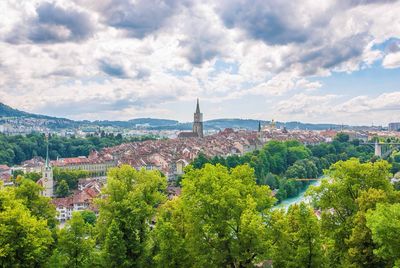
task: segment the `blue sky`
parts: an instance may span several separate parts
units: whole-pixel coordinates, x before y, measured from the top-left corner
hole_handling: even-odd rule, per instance
[[[389,122],[400,120],[400,1],[386,0],[328,0],[324,1],[298,0],[223,0],[219,1],[171,0],[3,0],[0,4],[0,101],[26,111],[76,119],[96,119],[122,120],[140,117],[168,118],[183,121],[192,121],[196,98],[200,98],[204,119],[227,118],[248,118],[285,121],[298,121],[320,123],[339,123],[359,125],[385,125]]]

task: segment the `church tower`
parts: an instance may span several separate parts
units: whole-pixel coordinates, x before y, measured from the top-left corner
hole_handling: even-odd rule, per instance
[[[53,171],[49,159],[49,144],[48,139],[47,137],[46,158],[45,165],[42,172],[42,183],[41,183],[44,189],[41,194],[46,197],[53,197],[54,195],[54,188]]]
[[[197,99],[197,102],[196,111],[194,114],[193,132],[194,133],[196,133],[199,138],[203,138],[204,137],[203,132],[203,115],[200,111],[199,104],[199,99]]]

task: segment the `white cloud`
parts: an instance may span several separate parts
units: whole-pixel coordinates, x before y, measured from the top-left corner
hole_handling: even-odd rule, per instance
[[[198,97],[215,102],[221,102],[257,96],[278,100],[287,99],[270,108],[279,111],[285,106],[298,111],[317,118],[324,109],[320,104],[335,100],[335,89],[323,96],[320,90],[326,85],[319,81],[319,77],[333,75],[338,72],[352,72],[369,67],[384,57],[382,64],[385,68],[398,68],[400,64],[399,52],[393,51],[386,55],[374,46],[400,34],[398,19],[400,8],[399,1],[359,1],[324,1],[320,3],[311,0],[303,1],[254,1],[251,6],[245,1],[186,1],[64,0],[47,1],[37,0],[0,0],[0,100],[19,108],[31,111],[68,116],[75,118],[126,118],[142,115],[145,111],[158,114],[163,108],[153,106],[180,100],[188,100]],[[353,99],[355,112],[372,109],[368,100]],[[351,104],[343,105],[336,111],[344,113],[351,108]],[[85,27],[77,27],[76,20],[84,23]],[[138,17],[136,11],[144,16]]]
[[[309,122],[331,122],[360,125],[369,125],[374,122],[386,124],[393,121],[399,121],[398,112],[400,112],[400,92],[392,92],[390,93],[384,93],[377,96],[359,96],[352,98],[346,100],[346,96],[334,95],[312,95],[301,93],[279,102],[276,108],[278,112],[277,114],[281,120],[299,120]]]
[[[397,53],[391,53],[385,56],[383,60],[382,64],[384,67],[389,69],[398,68],[400,67],[400,52],[395,52]]]
[[[295,95],[288,99],[282,101],[278,103],[277,108],[278,112],[281,112],[287,114],[292,114],[294,115],[299,114],[303,116],[314,118],[318,117],[327,113],[331,110],[331,102],[339,97],[336,95],[325,95],[321,96],[317,95],[308,95],[301,93]]]

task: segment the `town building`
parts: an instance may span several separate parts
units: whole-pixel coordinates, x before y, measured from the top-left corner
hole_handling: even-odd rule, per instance
[[[60,158],[54,161],[52,161],[52,165],[55,167],[66,170],[82,170],[90,172],[92,176],[98,177],[105,176],[108,170],[109,169],[118,165],[111,155],[104,155],[104,154],[99,157],[98,151],[92,151],[88,157],[83,156],[67,158]]]
[[[97,185],[92,186],[94,187],[88,187],[81,190],[74,191],[72,195],[68,197],[62,198],[53,198],[52,203],[56,206],[57,215],[56,217],[58,221],[63,222],[67,221],[67,220],[71,219],[73,212],[78,211],[90,210],[98,214],[98,210],[93,201],[100,193],[101,186]]]
[[[389,123],[388,128],[389,131],[400,131],[400,122],[396,122],[392,123]]]

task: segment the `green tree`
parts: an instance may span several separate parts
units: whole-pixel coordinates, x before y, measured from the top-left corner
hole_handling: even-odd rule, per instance
[[[368,227],[371,231],[373,240],[379,247],[373,251],[377,256],[381,257],[389,262],[389,266],[393,266],[394,263],[398,268],[400,264],[400,203],[395,204],[377,204],[376,210],[369,210],[366,215],[367,223],[366,223]]]
[[[63,180],[67,182],[69,189],[73,190],[77,188],[79,179],[90,177],[92,175],[90,172],[82,170],[65,170],[58,168],[54,168],[53,172],[54,174],[54,180],[58,182],[62,181]]]
[[[348,142],[350,138],[348,134],[341,132],[337,134],[335,138],[335,140],[343,143]]]
[[[42,175],[43,174],[34,172],[30,172],[23,175],[26,179],[29,179],[35,182],[37,182],[41,177],[42,179]]]
[[[286,213],[278,210],[274,211],[268,223],[270,236],[272,241],[271,251],[271,255],[274,267],[324,267],[324,253],[322,245],[321,227],[319,222],[312,209],[303,203],[300,204],[291,206]]]
[[[239,166],[230,170],[220,165],[214,166],[207,163],[203,169],[189,169],[182,182],[182,213],[176,213],[177,216],[183,215],[180,228],[185,230],[177,229],[169,233],[174,236],[174,241],[180,241],[184,237],[185,248],[196,267],[239,267],[250,266],[265,259],[268,249],[268,241],[264,221],[269,208],[275,203],[268,186],[257,186],[252,170],[248,165]],[[163,221],[162,228],[178,228],[173,224],[168,223],[180,222],[175,218],[170,221]]]
[[[168,201],[161,207],[157,216],[157,222],[153,234],[153,250],[154,254],[153,259],[155,266],[160,267],[193,267],[194,264],[189,254],[186,240],[185,223],[184,224],[185,218],[181,198],[175,198]]]
[[[0,188],[0,266],[5,267],[38,267],[44,264],[49,256],[49,249],[53,243],[53,239],[46,220],[32,215],[31,211],[27,208],[22,199],[18,198],[15,193],[15,189],[10,186],[5,188]]]
[[[104,256],[105,262],[107,267],[127,267],[128,263],[126,259],[126,250],[127,250],[124,239],[124,233],[120,229],[117,221],[113,220],[108,228],[104,245]]]
[[[20,177],[17,181],[17,186],[19,186],[15,188],[15,197],[21,200],[24,205],[30,210],[31,214],[39,219],[45,220],[50,228],[53,229],[55,228],[57,224],[55,207],[50,202],[50,198],[41,196],[42,187],[37,184],[31,180]]]
[[[65,197],[69,195],[69,187],[65,180],[61,180],[61,181],[57,183],[56,192],[57,197]]]
[[[347,245],[349,246],[348,253],[348,263],[354,264],[358,267],[383,267],[387,265],[382,258],[374,254],[374,251],[377,247],[373,240],[371,231],[366,224],[366,214],[368,210],[375,209],[376,205],[380,203],[395,202],[399,195],[398,195],[393,191],[388,191],[386,192],[380,189],[371,188],[366,191],[361,192],[356,201],[358,210],[353,219],[353,227],[351,235],[346,241]]]
[[[195,168],[199,169],[203,167],[206,163],[209,163],[209,159],[207,157],[204,153],[200,152],[196,158],[193,162],[192,164]]]
[[[313,203],[317,208],[322,210],[322,222],[324,234],[331,249],[329,258],[331,266],[345,265],[348,259],[348,252],[351,247],[348,241],[352,234],[353,229],[355,226],[355,217],[360,208],[357,204],[357,200],[363,192],[367,191],[372,188],[388,192],[393,191],[393,187],[389,181],[390,175],[389,171],[390,165],[385,161],[378,161],[374,163],[362,163],[357,159],[351,159],[347,161],[340,161],[332,166],[327,173],[328,179],[322,180],[320,186],[311,188],[309,192],[313,199]]]
[[[166,179],[162,177],[158,171],[149,171],[143,170],[137,171],[130,166],[125,165],[118,168],[111,169],[108,174],[107,186],[102,190],[106,198],[98,200],[100,213],[96,225],[99,236],[99,241],[105,241],[110,230],[115,234],[121,232],[123,238],[120,242],[124,244],[126,248],[125,252],[121,252],[121,258],[126,260],[126,265],[130,267],[142,267],[145,265],[147,256],[146,247],[149,238],[151,222],[156,212],[156,207],[166,200],[165,192],[166,186]],[[102,242],[102,247],[105,254],[113,254],[110,247],[106,247]],[[117,225],[120,232],[115,232]],[[110,227],[114,221],[114,228]]]
[[[95,241],[92,235],[92,228],[90,224],[85,223],[81,213],[77,212],[74,212],[71,220],[67,222],[66,226],[62,229],[58,231],[58,239],[57,248],[54,253],[56,256],[52,258],[53,262],[57,257],[58,260],[62,259],[66,261],[59,261],[63,267],[72,267],[76,268],[81,267],[90,267],[92,262],[94,246],[95,246]]]
[[[24,174],[25,173],[21,170],[15,170],[15,172],[14,170],[12,174],[13,176],[14,181],[16,179],[17,179],[18,176],[23,176]]]
[[[289,167],[286,171],[285,176],[290,179],[301,178],[307,178],[307,171],[304,165],[299,162],[296,162],[295,164]]]
[[[94,226],[96,222],[96,215],[93,211],[89,210],[85,210],[80,212],[82,217],[84,220],[84,222],[90,224]]]
[[[309,158],[311,154],[308,148],[304,147],[304,145],[298,145],[300,146],[290,147],[288,149],[287,158],[287,162],[288,166],[289,166],[295,163],[296,161],[304,159]]]

